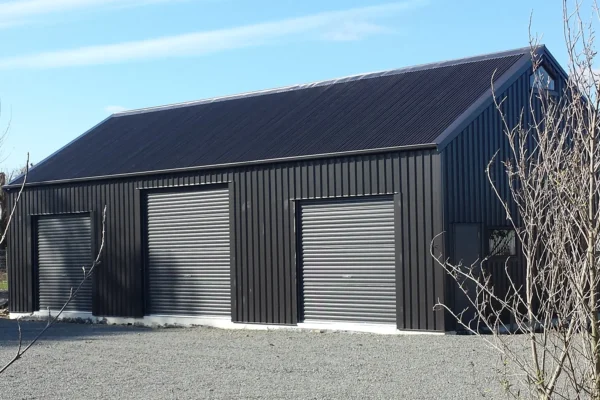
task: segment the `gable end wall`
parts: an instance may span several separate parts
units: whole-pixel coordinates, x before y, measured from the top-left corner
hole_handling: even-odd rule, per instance
[[[507,220],[505,210],[493,190],[486,173],[486,169],[494,154],[498,151],[496,160],[491,167],[491,174],[503,199],[509,199],[510,193],[504,168],[501,162],[508,159],[510,151],[508,140],[505,134],[500,114],[493,102],[474,118],[472,122],[441,151],[444,186],[444,217],[445,245],[448,257],[454,262],[454,243],[461,238],[454,237],[453,228],[456,223],[472,223],[479,224],[481,233],[480,248],[483,257],[487,252],[488,232],[495,227],[509,227],[511,223]],[[504,100],[502,107],[510,127],[518,123],[521,113],[529,109],[530,83],[531,68],[517,77],[513,83],[497,97]],[[503,260],[487,260],[487,271],[491,273],[495,289],[505,290],[508,284]],[[451,278],[446,281],[446,305],[454,307],[455,283]],[[548,60],[546,67],[556,72],[556,92],[561,94],[566,83],[559,75],[552,61]],[[509,268],[510,275],[517,283],[523,280],[518,261],[512,261]],[[446,324],[450,330],[455,323],[451,316],[447,315]]]

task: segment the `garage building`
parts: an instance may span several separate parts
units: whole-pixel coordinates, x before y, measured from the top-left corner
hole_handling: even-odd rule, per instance
[[[8,262],[11,317],[59,308],[82,275],[81,266],[89,264],[100,246],[102,207],[107,204],[106,246],[96,273],[67,314],[125,321],[199,323],[219,326],[276,325],[327,326],[354,329],[445,331],[456,329],[451,317],[433,307],[439,300],[460,310],[464,303],[452,281],[430,256],[430,246],[435,236],[435,251],[452,260],[473,260],[487,253],[497,234],[509,231],[505,214],[486,180],[485,167],[497,149],[504,158],[508,150],[489,84],[492,80],[510,122],[515,124],[532,90],[562,91],[566,74],[544,46],[536,51],[553,85],[532,88],[532,59],[529,48],[321,82],[114,114],[38,164],[30,172],[9,233]],[[515,253],[516,244],[510,243],[488,265],[500,289],[505,256]],[[9,206],[15,202],[22,177],[7,186]],[[507,190],[500,164],[496,174],[501,190]],[[521,280],[515,260],[514,277]]]

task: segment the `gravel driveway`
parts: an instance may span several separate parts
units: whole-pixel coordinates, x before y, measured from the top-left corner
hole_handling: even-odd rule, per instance
[[[223,330],[207,328],[188,328],[154,329],[133,327],[60,323],[54,326],[46,337],[0,378],[0,399],[11,399],[259,399],[447,399],[502,398],[493,372],[497,359],[475,338],[467,336],[441,336],[421,335],[401,336],[280,330],[275,331]],[[16,325],[14,321],[0,320],[0,360],[9,360],[16,348]],[[24,338],[30,338],[42,325],[38,323],[24,323]],[[473,384],[479,382],[485,396]]]

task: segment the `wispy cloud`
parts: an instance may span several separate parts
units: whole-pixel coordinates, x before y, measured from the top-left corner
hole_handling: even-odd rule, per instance
[[[372,35],[388,33],[392,33],[393,29],[383,25],[362,21],[345,21],[345,22],[328,31],[325,31],[322,35],[324,39],[335,41],[353,41],[360,40]]]
[[[111,114],[121,112],[128,110],[128,108],[122,106],[116,105],[108,105],[110,106],[106,106],[105,109],[106,112]]]
[[[90,10],[97,10],[103,8],[114,8],[133,7],[151,4],[181,1],[183,0],[13,0],[6,2],[0,2],[0,28],[5,27],[10,27],[35,21],[35,18],[52,14],[61,14],[68,12]]]
[[[287,39],[299,38],[313,40],[358,40],[367,36],[391,31],[379,22],[427,4],[427,0],[411,0],[366,7],[320,13],[307,16],[225,29],[184,34],[153,39],[38,53],[34,54],[0,58],[0,69],[29,68],[51,68],[94,65],[172,57],[195,56],[235,49],[263,45]]]

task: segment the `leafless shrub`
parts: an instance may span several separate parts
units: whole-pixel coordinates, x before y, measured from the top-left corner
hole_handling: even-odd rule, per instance
[[[44,328],[39,331],[32,341],[23,347],[22,329],[21,328],[20,319],[17,319],[18,339],[18,347],[15,356],[0,369],[0,374],[4,373],[6,370],[18,360],[55,324],[71,301],[76,297],[86,281],[91,278],[96,268],[100,263],[100,258],[105,245],[106,205],[103,210],[101,244],[95,259],[90,266],[82,266],[82,279],[78,286],[71,289],[69,296],[64,304],[58,312],[53,317],[49,311],[47,323]],[[21,200],[26,185],[30,167],[29,154],[27,154],[27,159],[24,167],[7,173],[3,172],[0,173],[0,186],[4,185],[10,181],[20,176],[22,179],[18,192],[10,209],[8,207],[4,190],[0,197],[0,217],[1,221],[0,230],[1,234],[0,239],[0,247],[4,247],[8,236],[9,229],[18,205]],[[10,125],[10,121],[5,130],[0,135],[0,148],[9,131]]]
[[[553,398],[576,399],[583,398],[600,399],[600,327],[599,323],[600,239],[600,95],[600,77],[594,69],[595,56],[593,24],[584,22],[582,2],[563,0],[565,38],[569,57],[569,77],[564,92],[556,96],[545,90],[532,90],[527,109],[523,109],[517,125],[509,124],[502,108],[503,99],[496,97],[496,107],[501,115],[510,150],[507,160],[491,159],[487,169],[488,179],[505,210],[507,219],[515,230],[521,249],[520,257],[524,274],[524,284],[517,284],[509,274],[507,261],[505,270],[510,289],[502,293],[494,289],[483,259],[469,266],[449,262],[432,253],[468,296],[474,318],[466,320],[467,310],[454,310],[441,303],[464,329],[480,337],[500,354],[502,362],[500,370],[501,381],[509,397],[548,399]],[[502,162],[510,190],[509,198],[503,197],[494,177],[492,164]],[[537,54],[538,39],[532,38],[531,43],[534,71],[538,70],[542,61]],[[595,2],[592,7],[596,19],[600,19],[599,10]],[[512,316],[510,323],[501,317],[507,312]],[[542,75],[534,74],[536,80],[543,79]]]

